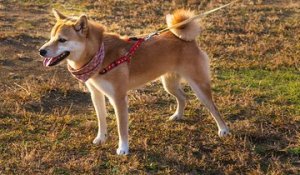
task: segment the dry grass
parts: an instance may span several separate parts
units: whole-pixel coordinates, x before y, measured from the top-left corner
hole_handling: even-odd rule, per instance
[[[54,22],[49,10],[54,7],[72,15],[86,13],[93,19],[107,25],[109,30],[128,35],[135,35],[151,32],[165,26],[164,15],[179,7],[185,7],[202,12],[225,3],[215,0],[197,1],[193,0],[161,1],[103,1],[24,0],[20,1],[0,1],[0,96],[0,174],[300,174],[300,164],[300,90],[299,56],[300,46],[300,4],[294,0],[258,0],[254,1],[246,0],[233,7],[218,12],[202,20],[203,31],[198,40],[201,47],[208,52],[211,59],[214,97],[222,114],[232,130],[232,135],[222,139],[217,136],[215,123],[187,86],[185,90],[189,98],[184,120],[179,122],[166,122],[175,109],[175,100],[164,92],[159,82],[152,83],[139,90],[130,92],[130,156],[116,156],[117,138],[116,123],[112,107],[108,105],[109,136],[106,144],[98,146],[92,145],[92,140],[96,135],[97,127],[95,113],[88,95],[68,73],[64,66],[48,69],[43,68],[36,51],[48,37],[50,29]]]

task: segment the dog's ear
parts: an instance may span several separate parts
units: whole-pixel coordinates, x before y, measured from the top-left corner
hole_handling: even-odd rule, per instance
[[[56,19],[59,20],[65,19],[68,18],[57,10],[53,8],[52,11]]]
[[[76,22],[74,26],[75,31],[80,33],[81,34],[86,36],[88,32],[88,20],[86,15],[81,15]]]

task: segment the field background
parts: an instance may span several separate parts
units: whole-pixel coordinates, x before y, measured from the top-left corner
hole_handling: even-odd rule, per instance
[[[109,31],[131,36],[148,33],[165,27],[165,15],[180,7],[190,8],[200,13],[231,1],[213,0],[180,0],[158,1],[154,0],[136,1],[56,0],[0,0],[0,174],[300,174],[300,58],[300,3],[296,0],[244,0],[231,7],[212,14],[200,21],[203,31],[197,39],[200,47],[208,53],[210,58],[213,86],[213,96],[221,113],[231,129],[231,136],[221,139],[217,135],[217,128],[212,118],[195,97],[188,86],[184,88],[189,100],[186,108],[184,120],[177,122],[167,122],[168,117],[174,112],[176,106],[175,99],[165,93],[159,81],[148,84],[141,89],[130,92],[130,156],[117,156],[115,152],[117,145],[117,137],[116,122],[111,105],[107,104],[108,110],[109,137],[104,145],[93,145],[92,140],[96,136],[97,128],[95,113],[89,95],[66,70],[65,65],[49,68],[43,68],[41,59],[38,55],[38,49],[48,39],[50,30],[55,21],[50,8],[56,8],[69,15],[87,14],[89,18],[98,21],[107,26]]]

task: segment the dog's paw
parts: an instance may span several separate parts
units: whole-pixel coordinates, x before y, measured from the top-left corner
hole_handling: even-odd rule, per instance
[[[224,128],[223,128],[218,131],[219,138],[220,137],[224,137],[230,134],[228,127]]]
[[[173,114],[170,118],[169,116],[169,121],[173,121],[180,120],[184,118],[182,115],[177,114]]]
[[[106,140],[106,135],[104,134],[105,135],[100,135],[96,137],[93,141],[93,144],[104,144]]]
[[[117,152],[118,155],[128,155],[129,151],[129,148],[128,147],[126,148],[118,148],[116,152]]]

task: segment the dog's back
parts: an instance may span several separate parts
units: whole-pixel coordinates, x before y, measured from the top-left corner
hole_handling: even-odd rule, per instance
[[[192,21],[184,25],[178,27],[154,37],[151,39],[143,43],[143,44],[137,51],[133,57],[131,64],[129,64],[130,76],[130,89],[136,87],[149,81],[155,79],[164,74],[170,72],[175,72],[188,67],[198,65],[208,65],[206,58],[198,59],[204,55],[200,49],[199,49],[195,40],[196,36],[200,34],[200,26],[196,21]],[[168,27],[175,25],[194,16],[191,11],[182,10],[178,10],[171,15],[169,14],[166,18]],[[197,63],[200,61],[206,63]]]

